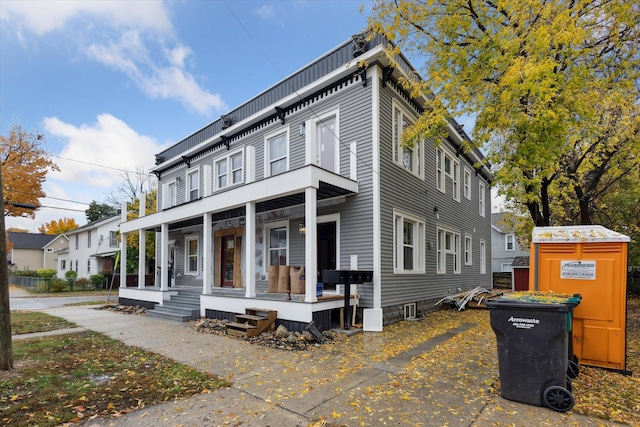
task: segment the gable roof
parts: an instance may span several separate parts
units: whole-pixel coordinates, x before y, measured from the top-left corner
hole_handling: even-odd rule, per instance
[[[59,237],[58,235],[51,235],[39,233],[33,233],[15,232],[9,231],[7,234],[8,240],[14,245],[14,249],[42,249],[52,241]]]
[[[122,217],[119,214],[114,216],[93,221],[75,229],[71,230],[66,233],[68,235],[76,234],[86,230],[94,229],[101,225],[118,220]]]

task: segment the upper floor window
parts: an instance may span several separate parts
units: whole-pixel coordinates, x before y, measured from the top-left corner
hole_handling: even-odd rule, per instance
[[[169,206],[176,206],[177,204],[177,186],[175,181],[168,183],[168,190]]]
[[[185,274],[193,275],[197,275],[199,272],[199,236],[186,236],[185,239]]]
[[[216,176],[216,188],[219,189],[232,185],[240,183],[243,181],[243,152],[238,152],[216,162],[215,170]]]
[[[436,150],[436,185],[438,190],[444,193],[445,191],[445,178],[444,153],[442,149],[438,148]]]
[[[406,146],[403,147],[402,140],[402,135],[406,128],[412,125],[413,119],[411,115],[404,109],[394,102],[393,105],[393,120],[392,124],[393,130],[393,161],[397,164],[418,177],[423,177],[422,159],[423,153],[423,141],[416,142],[412,147]]]
[[[75,236],[75,249],[78,250],[79,248],[79,236],[77,233]]]
[[[485,197],[486,187],[484,183],[483,182],[479,182],[479,215],[483,217],[485,217]]]
[[[508,251],[514,251],[515,249],[515,238],[514,234],[510,233],[505,235],[505,250]]]
[[[267,224],[266,227],[268,250],[268,261],[267,265],[287,265],[288,251],[288,228],[286,220]]]
[[[109,246],[112,247],[117,247],[118,245],[117,232],[115,231],[110,231],[110,237]]]
[[[395,210],[394,215],[394,220],[395,224],[394,229],[394,273],[424,273],[425,265],[424,259],[425,249],[425,222],[421,219]]]
[[[463,189],[464,197],[469,200],[471,200],[471,172],[468,168],[464,167]]]
[[[199,176],[199,170],[195,170],[187,174],[187,187],[188,201],[198,200],[199,196],[199,185],[200,181]]]
[[[53,252],[53,248],[48,248],[47,247],[46,252],[50,253]]]
[[[87,247],[90,248],[91,248],[91,245],[92,235],[91,231],[88,231],[88,240]]]
[[[288,136],[288,129],[275,134],[270,135],[265,138],[266,142],[266,149],[265,147],[266,155],[266,176],[272,176],[288,171],[288,153],[289,149],[288,144],[289,137]]]
[[[460,166],[458,161],[454,160],[452,163],[452,170],[451,172],[453,192],[453,199],[460,202],[460,188],[459,184]]]

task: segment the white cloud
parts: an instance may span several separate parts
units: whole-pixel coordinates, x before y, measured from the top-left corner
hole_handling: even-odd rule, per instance
[[[255,12],[262,20],[267,21],[271,20],[275,18],[277,14],[276,15],[275,5],[270,5],[264,4],[258,8],[254,9]]]
[[[41,35],[64,28],[71,20],[82,18],[95,19],[100,18],[112,26],[119,27],[134,27],[165,33],[172,32],[172,26],[165,3],[161,1],[105,1],[85,0],[81,1],[59,0],[31,0],[29,1],[6,1],[0,2],[0,15],[3,21],[15,22],[36,34]]]
[[[53,159],[60,166],[61,172],[52,172],[50,178],[67,183],[80,183],[89,187],[108,189],[119,183],[121,179],[117,169],[124,169],[133,170],[141,163],[147,171],[154,163],[153,154],[161,151],[164,147],[148,136],[140,135],[123,121],[109,114],[103,114],[97,117],[97,122],[91,125],[74,126],[54,117],[44,118],[44,127],[50,137],[58,138],[64,142],[59,158]]]
[[[165,59],[162,64],[154,59],[145,46],[138,31],[130,30],[123,33],[119,41],[106,44],[91,44],[86,50],[86,54],[91,58],[124,73],[148,96],[154,99],[177,99],[187,108],[205,116],[210,116],[213,111],[220,112],[228,108],[219,94],[213,94],[199,85],[194,76],[184,68],[186,59],[191,53],[191,49],[183,45],[179,45],[173,49],[164,49]]]

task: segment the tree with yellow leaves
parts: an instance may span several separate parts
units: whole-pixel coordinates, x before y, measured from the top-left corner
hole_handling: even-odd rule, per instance
[[[10,128],[8,136],[0,135],[0,159],[2,170],[2,179],[4,194],[4,216],[24,216],[35,218],[35,212],[33,208],[23,206],[39,206],[39,199],[46,196],[42,188],[48,171],[59,170],[56,164],[51,161],[48,152],[41,147],[44,142],[43,136],[39,134],[28,132],[19,126],[15,125]]]
[[[75,229],[79,227],[74,218],[68,218],[67,217],[57,220],[53,220],[49,222],[44,224],[40,227],[38,229],[41,233],[46,234],[50,234],[59,235]]]
[[[636,3],[622,0],[554,0],[542,2],[535,0],[509,1],[477,0],[380,0],[375,3],[370,21],[372,28],[392,41],[387,53],[393,60],[401,51],[426,58],[420,71],[425,80],[413,79],[402,82],[410,93],[432,94],[431,106],[405,135],[406,144],[428,135],[436,141],[451,115],[475,116],[474,145],[487,149],[497,186],[512,209],[527,214],[535,225],[589,224],[597,218],[598,200],[614,187],[609,184],[640,169],[640,55],[640,9]]]

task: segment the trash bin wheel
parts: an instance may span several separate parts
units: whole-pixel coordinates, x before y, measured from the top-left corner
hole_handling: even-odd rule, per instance
[[[571,410],[575,403],[573,395],[566,388],[559,386],[550,386],[544,391],[543,396],[543,402],[546,406],[555,411],[560,412],[566,412]]]
[[[577,363],[571,360],[568,361],[567,370],[567,376],[572,379],[574,379],[578,377],[580,372],[580,369]]]

